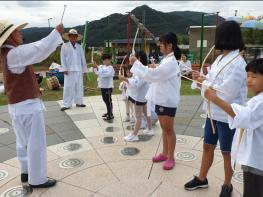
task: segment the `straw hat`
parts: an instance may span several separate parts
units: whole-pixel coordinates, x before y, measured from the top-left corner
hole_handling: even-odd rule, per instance
[[[77,41],[81,40],[83,37],[80,33],[79,35],[76,29],[70,29],[68,33],[64,33],[63,36],[63,37],[65,40],[69,40],[69,36],[72,35],[78,35]]]
[[[17,29],[19,29],[19,30],[24,28],[28,23],[25,23],[17,25],[12,24],[8,21],[4,20],[0,20],[0,48],[3,44],[12,33],[14,31]]]

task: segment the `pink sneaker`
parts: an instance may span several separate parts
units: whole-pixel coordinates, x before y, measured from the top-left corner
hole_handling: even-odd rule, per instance
[[[153,157],[152,160],[154,162],[159,162],[166,161],[167,160],[167,156],[166,156],[161,153],[160,154]]]
[[[175,161],[173,160],[168,159],[164,162],[163,167],[164,170],[169,170],[173,169],[173,168],[175,165]]]

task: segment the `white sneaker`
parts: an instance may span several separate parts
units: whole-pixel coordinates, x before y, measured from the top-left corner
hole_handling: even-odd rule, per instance
[[[152,129],[148,129],[148,128],[144,130],[143,131],[144,134],[152,136],[155,135],[154,130]]]
[[[135,119],[133,115],[130,119],[130,123],[135,123]]]
[[[125,140],[129,142],[139,141],[138,135],[133,135],[135,134],[131,133],[124,137]]]
[[[128,116],[126,116],[123,121],[124,122],[129,122],[130,121],[130,117]]]

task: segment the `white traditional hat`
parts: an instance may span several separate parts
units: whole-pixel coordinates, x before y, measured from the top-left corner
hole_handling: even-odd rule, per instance
[[[68,33],[64,33],[63,36],[63,37],[65,40],[69,40],[69,35],[78,35],[77,41],[81,40],[83,37],[80,33],[79,35],[76,29],[70,29]]]
[[[17,29],[19,29],[19,30],[24,28],[28,23],[25,23],[17,25],[12,24],[9,22],[5,20],[0,20],[0,48],[3,44],[12,33],[14,31]]]

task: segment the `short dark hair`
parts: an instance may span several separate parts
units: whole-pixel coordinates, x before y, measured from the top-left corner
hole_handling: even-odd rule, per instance
[[[140,59],[140,62],[144,65],[146,66],[148,63],[147,56],[145,52],[141,51],[138,52],[137,51],[135,56]]]
[[[111,61],[111,55],[109,54],[104,53],[104,55],[103,53],[101,58],[103,59],[101,60],[110,59]]]
[[[174,54],[175,57],[178,61],[181,57],[181,51],[177,44],[178,44],[178,40],[176,34],[172,32],[169,33],[164,35],[162,35],[159,39],[159,41],[165,45],[168,44],[172,44],[172,47]]]
[[[251,72],[256,74],[260,74],[263,75],[263,58],[259,58],[259,59],[252,60],[251,62],[247,64],[246,68],[246,72]]]
[[[226,21],[222,23],[216,28],[215,39],[215,48],[221,50],[237,50],[237,49],[241,50],[244,48],[244,44],[242,36],[240,27],[238,23],[234,21]]]

